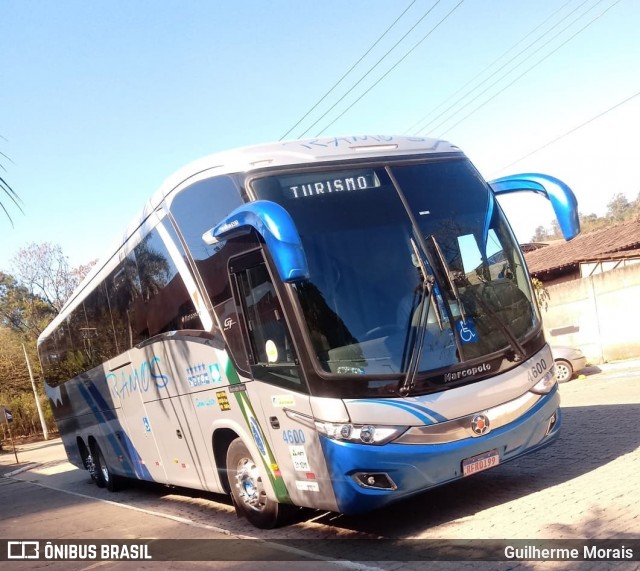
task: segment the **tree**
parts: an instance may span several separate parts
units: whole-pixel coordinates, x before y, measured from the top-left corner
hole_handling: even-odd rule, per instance
[[[24,340],[35,344],[36,339],[56,313],[55,309],[38,296],[33,294],[24,286],[19,283],[13,276],[0,272],[0,325],[20,334]]]
[[[540,225],[540,226],[536,227],[535,232],[531,240],[531,241],[536,242],[541,242],[545,241],[548,237],[548,233],[544,226]]]
[[[639,192],[635,200],[630,203],[630,206],[631,216],[634,220],[635,219],[640,217],[640,192]]]
[[[27,369],[22,346],[23,338],[15,331],[6,327],[0,327],[0,388],[1,394],[5,397],[1,402],[5,403],[12,397],[22,392],[26,392],[31,390],[30,378]],[[29,355],[32,362],[34,355]]]
[[[607,205],[607,211],[605,216],[599,217],[595,213],[587,214],[579,213],[581,232],[586,233],[591,232],[605,228],[612,224],[636,219],[640,217],[640,192],[634,201],[629,201],[623,193],[616,193],[612,197]],[[551,222],[551,231],[541,225],[537,227],[531,240],[538,242],[553,239],[561,239],[562,237],[558,223],[555,220]]]
[[[617,222],[625,220],[629,214],[631,205],[625,195],[621,193],[615,194],[607,205],[607,215],[612,221]]]
[[[26,349],[36,379],[41,377],[40,364],[36,349],[36,340],[45,327],[56,315],[73,290],[96,262],[71,269],[59,245],[43,244],[32,244],[19,251],[13,260],[16,270],[15,276],[0,271],[0,402],[9,406],[14,417],[12,428],[14,435],[25,435],[38,432],[40,424],[24,354]],[[38,382],[39,400],[43,402],[47,424],[53,429],[51,412],[42,393],[42,385]]]
[[[532,283],[537,302],[540,309],[546,311],[548,310],[548,303],[550,299],[550,295],[548,291],[544,285],[540,280],[536,278],[532,278]]]
[[[33,296],[37,296],[58,313],[65,302],[96,262],[94,261],[86,265],[82,265],[77,268],[70,268],[67,258],[63,253],[61,246],[57,244],[47,243],[39,244],[31,243],[16,254],[12,260],[15,277],[29,292]]]

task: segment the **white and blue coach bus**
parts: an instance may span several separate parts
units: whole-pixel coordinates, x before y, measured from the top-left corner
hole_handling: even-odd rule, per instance
[[[360,136],[262,145],[214,155],[192,163],[167,180],[116,245],[83,282],[38,341],[46,388],[70,462],[87,469],[97,484],[113,491],[130,477],[231,495],[236,509],[254,525],[266,528],[277,525],[292,505],[353,514],[371,510],[533,452],[555,441],[560,429],[559,397],[549,348],[523,256],[495,196],[522,190],[540,193],[550,199],[567,240],[579,232],[576,199],[567,185],[547,175],[527,174],[486,182],[458,148],[444,141],[413,137]]]

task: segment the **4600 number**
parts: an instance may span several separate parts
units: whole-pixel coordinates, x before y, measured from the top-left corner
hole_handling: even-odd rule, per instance
[[[545,359],[541,359],[535,363],[529,370],[528,374],[531,379],[535,380],[542,375],[547,372],[547,365]]]
[[[302,429],[289,429],[283,431],[283,438],[284,442],[291,445],[298,444],[305,444],[305,435]]]

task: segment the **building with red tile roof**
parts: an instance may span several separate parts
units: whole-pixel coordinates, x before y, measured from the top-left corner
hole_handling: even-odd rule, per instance
[[[640,218],[612,225],[606,228],[579,235],[569,242],[557,241],[546,244],[526,244],[522,246],[530,275],[540,280],[546,285],[550,285],[584,277],[605,271],[640,262]]]

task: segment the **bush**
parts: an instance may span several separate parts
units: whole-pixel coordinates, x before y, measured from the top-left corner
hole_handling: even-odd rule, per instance
[[[8,427],[11,430],[11,435],[15,438],[29,437],[42,435],[42,429],[38,413],[33,394],[26,393],[22,393],[9,398],[4,395],[0,394],[0,402],[12,413],[13,419],[9,427],[4,422],[0,424],[3,440],[8,440],[9,436]],[[57,431],[54,418],[47,397],[39,396],[40,402],[48,431],[51,433]]]

